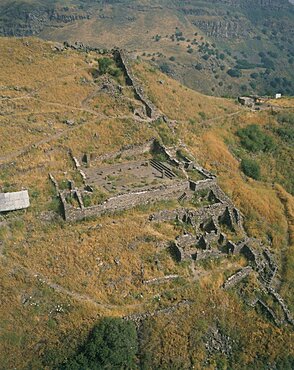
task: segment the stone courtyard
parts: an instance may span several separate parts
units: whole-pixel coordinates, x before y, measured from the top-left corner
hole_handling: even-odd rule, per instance
[[[136,190],[144,190],[156,187],[161,184],[170,184],[174,181],[178,181],[178,177],[174,172],[172,168],[168,163],[155,160],[151,158],[149,159],[143,159],[135,161],[117,163],[110,165],[103,164],[99,166],[94,165],[84,169],[85,174],[89,185],[101,188],[110,193],[125,193]]]

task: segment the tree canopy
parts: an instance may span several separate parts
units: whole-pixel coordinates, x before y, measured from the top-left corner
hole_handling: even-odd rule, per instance
[[[62,365],[61,369],[68,370],[79,370],[126,369],[134,369],[136,366],[136,356],[138,349],[137,335],[135,325],[131,322],[123,320],[119,318],[104,318],[94,328],[90,334],[86,342],[81,348],[75,356]]]

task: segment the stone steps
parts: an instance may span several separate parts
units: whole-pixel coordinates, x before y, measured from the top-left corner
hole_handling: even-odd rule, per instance
[[[178,199],[179,202],[183,200],[187,197],[187,193],[186,192],[182,194]]]
[[[152,159],[150,161],[151,166],[157,170],[162,173],[167,177],[170,179],[172,179],[176,177],[176,176],[167,166],[160,162],[156,160]]]

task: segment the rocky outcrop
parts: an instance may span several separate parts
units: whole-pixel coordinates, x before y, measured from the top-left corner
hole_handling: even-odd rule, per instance
[[[218,4],[223,4],[241,8],[249,8],[253,9],[258,7],[261,8],[265,8],[269,9],[274,10],[286,9],[289,8],[289,1],[287,0],[208,0],[208,2]]]
[[[59,25],[86,19],[90,19],[92,13],[88,12],[85,12],[79,9],[63,7],[64,8],[55,8],[49,5],[47,6],[21,5],[18,7],[16,6],[2,9],[6,13],[6,18],[2,20],[0,27],[0,34],[3,36],[26,36],[37,35],[42,32],[45,27],[48,26]],[[1,12],[1,5],[0,10]]]
[[[232,354],[233,350],[233,348],[234,340],[227,335],[221,330],[217,326],[215,327],[211,327],[208,331],[205,338],[205,347],[207,352],[207,356],[208,358],[212,356],[216,353],[220,353],[228,357]]]
[[[199,19],[193,20],[193,24],[204,32],[207,36],[215,38],[223,39],[246,38],[250,38],[252,33],[252,28],[246,20],[242,21],[238,20],[228,20],[213,18],[209,20],[205,19]]]

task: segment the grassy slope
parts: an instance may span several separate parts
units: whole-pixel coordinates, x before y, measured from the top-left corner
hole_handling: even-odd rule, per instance
[[[35,39],[1,39],[1,92],[0,141],[2,161],[0,187],[15,190],[25,187],[30,191],[32,206],[27,210],[8,214],[0,219],[0,245],[3,255],[0,259],[1,273],[0,345],[1,363],[4,368],[40,368],[42,362],[53,366],[70,354],[99,317],[106,315],[123,315],[171,305],[183,299],[195,299],[195,303],[185,320],[177,316],[166,327],[164,315],[158,319],[153,333],[162,333],[165,357],[156,353],[156,340],[161,336],[152,335],[155,342],[150,342],[157,364],[183,356],[182,369],[191,350],[182,341],[186,342],[191,329],[190,322],[196,321],[199,332],[204,334],[207,326],[218,319],[230,333],[235,329],[240,345],[248,347],[241,357],[244,364],[250,364],[258,357],[268,355],[273,359],[290,351],[290,334],[287,329],[277,329],[253,311],[245,308],[239,300],[218,289],[226,275],[238,268],[244,261],[225,261],[214,266],[213,272],[205,273],[204,267],[198,271],[204,275],[197,290],[188,264],[176,264],[167,253],[156,248],[156,244],[174,238],[178,232],[172,225],[151,225],[147,220],[153,208],[173,206],[169,204],[144,207],[121,214],[90,220],[73,225],[64,223],[56,214],[56,204],[52,187],[48,179],[48,172],[54,172],[59,180],[65,179],[73,175],[73,166],[68,156],[68,150],[72,148],[77,155],[90,151],[98,154],[116,150],[126,144],[143,141],[160,135],[155,125],[147,125],[133,121],[129,108],[129,101],[98,94],[93,101],[82,102],[98,88],[89,72],[97,56],[80,54],[72,51],[61,53],[52,52],[51,45]],[[269,118],[267,113],[251,113],[241,110],[238,116],[227,116],[240,110],[233,101],[207,97],[187,89],[144,64],[139,64],[134,67],[146,85],[149,95],[162,111],[180,122],[176,128],[176,136],[186,142],[189,148],[205,166],[218,174],[220,183],[248,218],[247,225],[250,234],[265,238],[270,232],[273,237],[273,247],[279,255],[286,247],[291,262],[292,251],[287,244],[287,234],[292,226],[290,206],[292,198],[282,187],[272,188],[268,181],[258,182],[244,178],[239,169],[239,162],[231,153],[227,143],[238,145],[235,130],[253,121],[261,125]],[[174,282],[155,287],[142,285],[139,278],[143,264],[146,279],[175,273],[182,276],[180,283]],[[193,350],[195,362],[203,358],[203,342],[198,338],[195,345],[200,351]],[[292,270],[290,262],[284,272],[285,288],[290,284]],[[3,158],[25,146],[29,149],[18,157]],[[64,124],[65,119],[74,119],[76,123],[73,129]],[[114,262],[117,257],[121,260],[119,266]],[[64,132],[61,137],[52,136],[60,132]],[[46,142],[31,146],[45,138]],[[198,316],[205,310],[205,316]],[[291,297],[285,293],[289,302]]]
[[[58,14],[66,16],[80,14],[84,15],[91,9],[92,18],[63,23],[55,20],[47,21],[45,28],[37,26],[37,30],[44,39],[81,41],[102,47],[122,46],[149,60],[153,59],[155,64],[161,66],[167,63],[175,77],[193,89],[214,95],[231,96],[248,93],[272,94],[281,90],[285,95],[293,92],[293,65],[289,61],[294,56],[293,43],[291,35],[291,26],[293,22],[293,10],[277,10],[266,7],[253,9],[250,5],[246,7],[233,7],[221,2],[205,2],[197,0],[186,3],[179,1],[170,2],[165,0],[149,2],[139,0],[109,3],[93,2],[86,4],[77,1],[53,2]],[[204,30],[194,26],[199,21],[231,22],[247,29],[248,37],[239,36],[231,38],[221,37],[209,37]],[[3,14],[9,27],[11,19],[21,24],[20,31],[26,27],[25,10],[30,5],[29,11],[50,8],[54,5],[41,1],[19,1],[22,11],[18,12],[16,5],[8,7],[3,5]],[[244,71],[242,78],[232,78],[226,72],[237,64],[235,59],[247,59],[249,63],[253,63],[257,66]],[[278,55],[279,59],[270,57],[275,65],[275,71],[260,67],[259,52],[272,52]],[[199,51],[199,46],[208,42],[208,50],[219,54],[224,53],[224,60],[211,55],[206,62],[203,58],[208,51]],[[183,33],[185,40],[173,41],[169,38],[176,32],[176,28]],[[259,73],[256,81],[250,77],[253,72]],[[195,65],[202,64],[202,70],[195,69]],[[157,43],[153,37],[160,35],[160,39]],[[192,53],[187,53],[189,44],[192,48]],[[190,44],[195,38],[197,45]],[[170,61],[169,57],[174,57],[175,61]],[[64,5],[70,10],[63,10]],[[278,84],[274,81],[278,77]],[[200,9],[200,15],[196,14]]]

